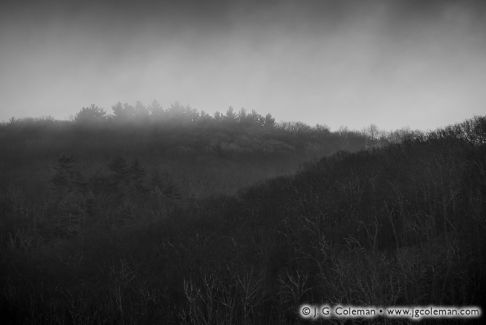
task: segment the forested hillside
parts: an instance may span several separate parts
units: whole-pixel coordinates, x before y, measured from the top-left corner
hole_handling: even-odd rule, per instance
[[[481,305],[481,292],[485,291],[486,117],[478,117],[450,127],[425,134],[413,133],[378,139],[373,135],[347,131],[336,133],[299,124],[277,125],[270,116],[236,114],[232,111],[212,117],[186,109],[196,116],[166,122],[171,110],[161,110],[162,119],[157,121],[153,112],[122,118],[123,105],[110,117],[95,107],[80,112],[73,122],[39,121],[13,121],[1,127],[2,164],[1,219],[1,316],[19,323],[88,323],[243,324],[296,323],[299,305],[304,302],[363,305]],[[310,162],[297,171],[305,160]]]
[[[186,197],[200,197],[212,194],[233,193],[240,188],[271,177],[295,172],[302,163],[311,161],[340,150],[353,151],[362,149],[377,142],[367,133],[344,130],[333,132],[322,126],[310,127],[301,123],[276,123],[273,117],[268,114],[263,116],[253,111],[249,113],[242,109],[236,113],[231,107],[225,114],[217,113],[213,116],[181,105],[174,105],[165,109],[156,103],[146,107],[139,103],[137,105],[119,104],[115,105],[111,114],[95,106],[84,108],[76,115],[73,121],[58,121],[51,119],[12,119],[0,126],[0,146],[2,154],[0,179],[2,183],[35,185],[37,193],[47,191],[46,185],[56,169],[58,157],[65,156],[72,160],[73,168],[81,173],[85,180],[107,173],[112,162],[117,159],[124,159],[128,165],[137,161],[151,179],[166,174]]]

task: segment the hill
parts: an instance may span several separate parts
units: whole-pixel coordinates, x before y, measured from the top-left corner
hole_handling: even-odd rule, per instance
[[[146,107],[139,103],[135,106],[118,104],[113,107],[113,114],[109,115],[99,107],[93,106],[82,109],[72,121],[58,121],[51,119],[14,119],[0,126],[0,146],[2,154],[0,180],[5,184],[23,184],[36,185],[35,192],[47,192],[46,185],[54,174],[58,158],[62,156],[71,157],[86,179],[107,171],[109,164],[119,157],[130,163],[137,160],[151,178],[155,174],[168,174],[185,197],[201,197],[215,194],[234,193],[239,189],[264,179],[295,172],[304,162],[312,161],[340,150],[353,151],[362,149],[372,141],[366,133],[343,130],[332,132],[323,126],[311,127],[301,123],[277,123],[269,114],[263,116],[255,112],[247,113],[244,109],[237,113],[231,107],[225,114],[217,113],[213,116],[176,104],[164,110],[156,103]]]
[[[2,194],[1,287],[2,315],[17,322],[54,323],[142,323],[239,324],[295,323],[298,318],[298,306],[304,302],[363,305],[480,305],[485,282],[484,251],[486,180],[486,118],[478,117],[460,124],[425,134],[416,134],[401,141],[354,152],[340,151],[310,163],[294,174],[281,176],[222,195],[186,196],[173,182],[171,174],[147,177],[146,159],[132,160],[106,154],[108,164],[99,172],[88,172],[93,166],[78,168],[73,157],[60,156],[49,181],[51,187],[47,201],[39,200],[31,193],[9,190]],[[65,136],[50,136],[62,143],[71,134],[93,135],[84,147],[91,152],[76,161],[88,165],[109,148],[116,152],[122,147],[113,145],[114,139],[130,143],[126,152],[146,152],[150,147],[137,142],[150,129],[122,129],[115,138],[104,120],[101,127],[58,126]],[[288,144],[300,140],[309,145],[316,129],[292,139],[288,130],[272,126],[268,132],[263,125],[260,141],[272,137]],[[207,143],[213,136],[212,131],[204,138],[202,128],[191,129],[190,141],[177,136],[172,141],[191,143],[195,138]],[[238,163],[252,153],[233,153]],[[238,143],[245,134],[232,130]],[[203,146],[195,146],[189,152],[203,152]],[[47,145],[35,153],[48,152]],[[192,169],[200,169],[193,158]]]

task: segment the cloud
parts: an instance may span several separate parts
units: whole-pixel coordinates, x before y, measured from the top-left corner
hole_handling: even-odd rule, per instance
[[[155,99],[167,104],[178,101],[209,111],[224,110],[230,105],[271,113],[283,120],[302,120],[309,123],[324,123],[336,128],[343,124],[358,128],[371,123],[387,128],[406,126],[428,128],[446,124],[481,113],[486,97],[481,89],[486,74],[484,5],[478,1],[346,1],[285,1],[75,1],[23,3],[3,3],[0,26],[0,97],[0,117],[51,115],[65,119],[83,106],[93,103],[108,106],[118,101],[151,101]]]

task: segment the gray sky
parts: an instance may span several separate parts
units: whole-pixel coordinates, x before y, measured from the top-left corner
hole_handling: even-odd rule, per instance
[[[133,103],[138,100],[149,104],[156,98],[164,107],[176,101],[208,112],[225,111],[230,106],[272,113],[278,120],[325,124],[334,129],[344,125],[358,130],[372,122],[385,129],[404,127],[427,129],[446,125],[486,112],[486,10],[485,1],[421,0],[337,0],[225,1],[221,0],[105,1],[65,1],[1,1],[0,10],[0,120],[16,117],[52,115],[57,118],[68,118],[82,107],[94,103],[109,109],[118,101]]]

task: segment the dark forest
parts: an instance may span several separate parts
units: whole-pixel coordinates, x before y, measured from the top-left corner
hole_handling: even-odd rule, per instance
[[[302,322],[298,314],[299,305],[310,302],[321,303],[383,306],[408,305],[446,305],[481,306],[485,289],[486,171],[486,117],[480,116],[429,132],[402,130],[387,133],[372,126],[359,132],[342,128],[335,132],[324,126],[311,126],[301,123],[277,123],[274,117],[240,109],[211,115],[179,104],[164,108],[156,102],[150,105],[117,103],[110,113],[95,105],[81,109],[70,122],[52,119],[13,119],[0,125],[0,311],[3,324],[292,324]],[[376,322],[389,323],[379,317]]]

